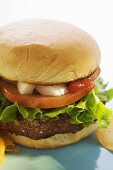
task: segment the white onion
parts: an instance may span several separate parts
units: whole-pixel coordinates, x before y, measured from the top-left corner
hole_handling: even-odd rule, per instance
[[[31,84],[24,83],[20,82],[18,82],[17,85],[18,90],[20,93],[21,94],[32,94],[33,91],[35,87],[35,85]]]
[[[55,96],[59,96],[63,95],[67,93],[67,88],[65,84],[62,84],[58,85],[53,85],[49,86],[39,85],[36,86],[36,90],[41,94],[44,95]]]

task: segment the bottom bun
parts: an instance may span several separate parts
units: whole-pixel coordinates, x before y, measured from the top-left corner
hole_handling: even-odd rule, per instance
[[[70,133],[64,134],[58,134],[48,138],[39,140],[30,139],[30,138],[18,135],[13,134],[9,134],[9,136],[12,140],[15,143],[20,144],[27,147],[39,149],[52,148],[56,148],[60,147],[74,143],[75,143],[80,140],[86,137],[92,133],[97,127],[97,124],[93,124],[88,127],[86,127],[74,134]]]

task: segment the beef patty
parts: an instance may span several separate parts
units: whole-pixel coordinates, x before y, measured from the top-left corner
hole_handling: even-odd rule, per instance
[[[13,134],[24,136],[28,137],[32,139],[42,139],[47,138],[56,134],[72,133],[76,133],[76,132],[81,130],[82,128],[83,130],[83,126],[81,125],[74,124],[70,124],[70,120],[68,115],[64,114],[65,115],[61,115],[58,120],[52,121],[46,121],[44,122],[39,120],[35,120],[31,121],[24,119],[21,116],[18,120],[18,124],[14,122],[4,122],[6,123],[0,122],[0,129],[5,130]]]

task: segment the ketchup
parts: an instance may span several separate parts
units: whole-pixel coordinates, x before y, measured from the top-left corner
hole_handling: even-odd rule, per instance
[[[85,89],[87,89],[87,91],[89,91],[93,88],[91,87],[95,85],[94,81],[93,81],[88,78],[84,78],[86,79],[76,80],[69,83],[68,84],[68,91],[73,93],[74,92]]]

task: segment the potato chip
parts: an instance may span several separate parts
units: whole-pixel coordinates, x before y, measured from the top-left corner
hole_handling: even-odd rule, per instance
[[[0,138],[0,164],[2,164],[4,160],[5,156],[5,144],[2,138]]]
[[[113,151],[113,119],[112,119],[108,128],[98,128],[96,132],[97,139],[102,146],[111,151]]]
[[[20,151],[19,147],[16,146],[11,140],[8,136],[9,135],[7,135],[3,133],[1,133],[0,136],[3,140],[5,144],[5,151],[8,152],[19,152]]]

